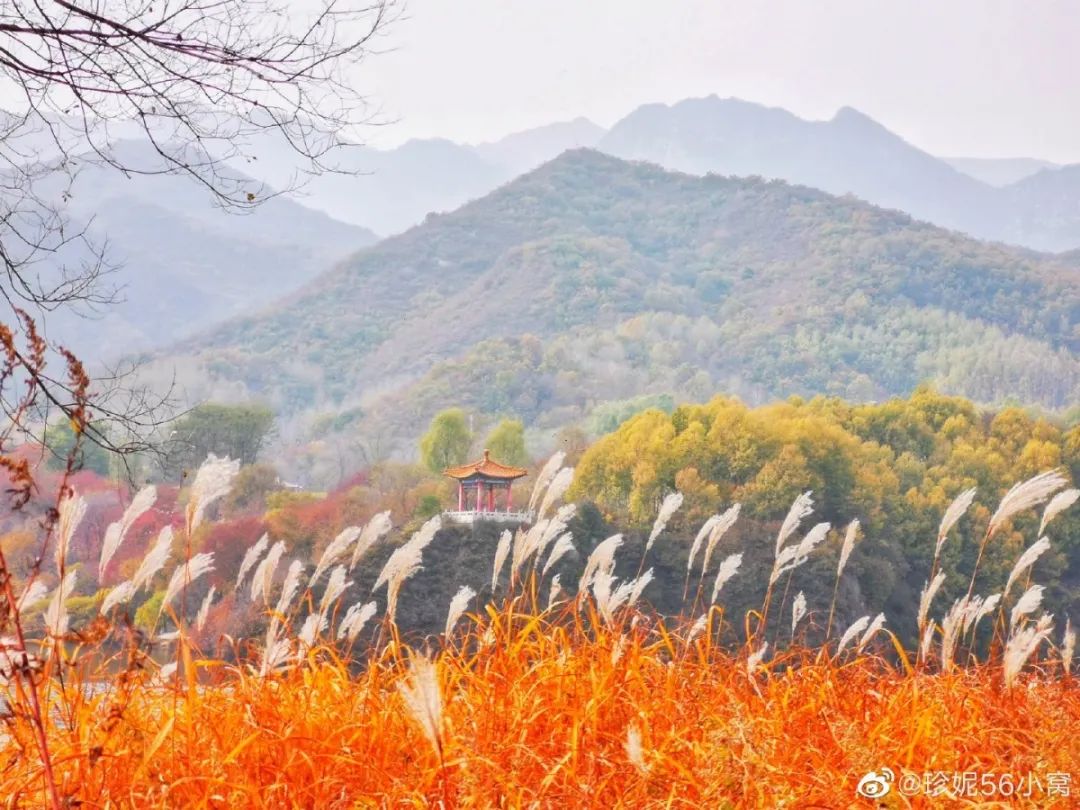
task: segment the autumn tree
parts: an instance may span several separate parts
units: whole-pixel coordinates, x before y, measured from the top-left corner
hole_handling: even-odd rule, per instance
[[[484,444],[490,451],[493,457],[502,463],[514,466],[525,466],[529,460],[525,445],[524,434],[524,425],[520,420],[504,419],[491,430]]]
[[[440,411],[432,420],[428,430],[420,439],[420,449],[422,462],[431,472],[440,473],[448,467],[463,463],[471,447],[473,439],[465,412],[458,407]]]

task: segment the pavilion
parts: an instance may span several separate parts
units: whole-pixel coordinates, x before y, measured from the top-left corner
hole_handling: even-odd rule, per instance
[[[514,481],[527,475],[527,469],[505,465],[491,459],[489,450],[485,449],[482,459],[468,464],[447,468],[443,474],[458,481],[458,502],[456,511],[448,511],[444,514],[453,521],[465,523],[488,521],[511,523],[526,523],[531,521],[532,513],[513,510],[511,487]]]

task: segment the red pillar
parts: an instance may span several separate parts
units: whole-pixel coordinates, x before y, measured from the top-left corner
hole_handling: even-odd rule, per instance
[[[506,490],[506,512],[509,513],[512,511],[512,489],[511,485],[507,485]]]
[[[464,489],[463,484],[459,479],[458,504],[458,511],[464,511]]]
[[[488,512],[495,512],[495,490],[494,485],[489,485],[488,492]]]

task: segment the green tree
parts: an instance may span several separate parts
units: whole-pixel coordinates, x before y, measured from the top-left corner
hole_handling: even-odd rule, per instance
[[[74,469],[92,471],[102,476],[108,476],[110,472],[110,456],[107,450],[85,436],[76,449],[76,436],[70,424],[65,421],[46,428],[44,442],[49,452],[46,462],[48,469],[62,469],[66,467],[69,456],[75,451],[75,460]],[[104,426],[96,424],[97,430],[104,431]]]
[[[420,450],[423,464],[433,472],[440,473],[448,467],[465,462],[474,437],[468,427],[467,419],[463,410],[459,408],[452,408],[440,412],[433,418],[428,430],[420,440]]]
[[[504,464],[515,466],[525,466],[529,460],[524,441],[524,424],[519,420],[504,419],[489,433],[485,445],[490,451],[493,458]]]
[[[171,472],[196,467],[211,453],[240,460],[243,465],[253,464],[274,426],[274,415],[270,409],[260,404],[226,405],[215,403],[205,403],[192,409],[175,422],[169,443],[169,457]]]

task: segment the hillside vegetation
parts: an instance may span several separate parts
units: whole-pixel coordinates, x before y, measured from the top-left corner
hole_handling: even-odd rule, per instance
[[[1080,380],[1076,329],[1080,288],[1074,261],[979,242],[868,204],[781,182],[675,174],[588,151],[571,152],[475,202],[357,254],[286,301],[257,316],[237,319],[158,359],[157,374],[170,379],[175,365],[191,398],[256,398],[286,417],[361,407],[361,430],[411,440],[436,410],[451,404],[522,417],[529,425],[554,426],[585,417],[599,402],[654,392],[700,400],[721,389],[756,403],[777,397],[822,393],[864,400],[909,392],[922,380],[990,404],[1010,398],[1058,409],[1076,402]]]

